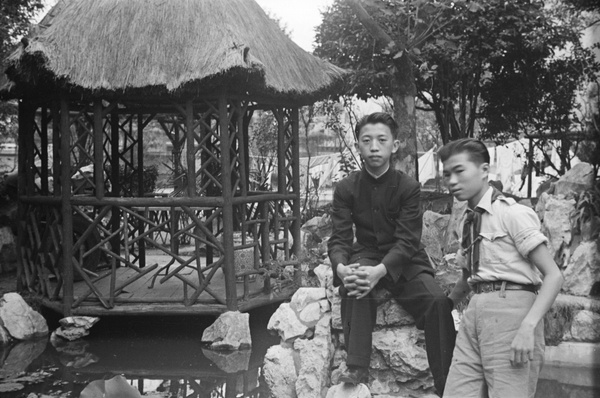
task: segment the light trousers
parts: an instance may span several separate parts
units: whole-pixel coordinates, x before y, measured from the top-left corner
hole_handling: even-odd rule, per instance
[[[524,318],[530,309],[537,296],[535,293],[519,290],[508,290],[477,294],[473,296],[462,318],[443,398],[534,398],[539,374],[543,363],[544,351],[544,331],[543,319],[536,327],[534,333],[534,359],[520,366],[514,366],[510,364],[511,344]]]

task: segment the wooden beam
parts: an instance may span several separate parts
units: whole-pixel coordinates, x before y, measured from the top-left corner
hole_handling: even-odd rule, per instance
[[[231,178],[230,139],[229,128],[228,107],[227,98],[223,92],[218,99],[219,110],[220,140],[221,150],[222,184],[223,206],[223,235],[224,263],[223,267],[225,278],[226,296],[227,308],[231,311],[237,311],[238,307],[233,250],[233,209],[232,198],[233,196]]]
[[[103,161],[104,157],[103,150],[103,140],[104,136],[103,125],[103,108],[101,99],[94,100],[93,111],[94,157],[94,167],[95,189],[96,199],[103,199],[105,194],[104,189],[104,172]]]
[[[300,196],[300,176],[299,153],[299,112],[298,108],[292,108],[290,112],[292,132],[292,182],[293,192],[295,196],[293,200],[292,212],[295,219],[292,223],[291,227],[293,240],[292,253],[298,258],[300,258],[301,248],[300,235],[301,219]],[[295,274],[299,276],[299,271]]]
[[[195,144],[194,123],[193,104],[191,100],[187,100],[185,107],[186,135],[186,150],[187,172],[187,195],[190,197],[196,197],[196,177],[195,154]]]
[[[63,313],[67,316],[72,315],[73,293],[73,266],[72,262],[73,234],[73,216],[70,201],[71,195],[70,144],[71,135],[70,130],[69,103],[64,96],[60,101],[60,128],[61,146],[60,150],[61,166],[61,194],[62,238],[62,258],[63,290]]]

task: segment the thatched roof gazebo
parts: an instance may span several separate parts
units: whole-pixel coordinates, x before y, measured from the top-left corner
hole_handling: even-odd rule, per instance
[[[295,286],[291,283],[273,288],[274,278],[284,268],[297,267],[300,244],[300,193],[298,157],[298,108],[334,91],[346,72],[305,52],[289,39],[253,0],[61,0],[43,19],[36,30],[8,60],[7,82],[0,90],[0,99],[19,99],[19,237],[21,287],[37,293],[45,305],[65,314],[129,314],[218,313],[230,310],[245,310],[289,297]],[[248,127],[254,110],[272,111],[278,126],[277,190],[252,192],[249,184]],[[161,197],[144,192],[144,133],[150,124],[160,127],[172,144],[178,182],[173,196]],[[155,260],[157,252],[171,259],[167,265]],[[193,249],[185,254],[178,249],[184,240]],[[124,197],[125,184],[136,188]],[[247,258],[251,264],[244,269],[239,259]]]

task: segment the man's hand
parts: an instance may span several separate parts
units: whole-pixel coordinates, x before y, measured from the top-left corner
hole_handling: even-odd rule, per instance
[[[518,367],[523,365],[529,361],[534,359],[533,355],[534,343],[534,327],[522,325],[519,329],[511,345],[510,361],[512,366]]]
[[[380,279],[384,277],[387,273],[387,270],[384,264],[381,263],[375,266],[360,266],[355,269],[352,275],[345,279],[345,284],[347,279],[349,283],[353,285],[354,289],[353,290],[347,289],[350,291],[348,296],[354,296],[358,299],[365,297],[376,286]]]
[[[360,265],[358,263],[354,263],[347,265],[339,263],[336,269],[336,273],[343,282],[344,286],[349,293],[355,292],[356,288],[355,281],[357,278],[354,274],[356,270]]]

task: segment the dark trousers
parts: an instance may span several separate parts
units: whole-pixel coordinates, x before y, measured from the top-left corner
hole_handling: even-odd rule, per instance
[[[376,288],[383,287],[392,293],[394,298],[415,320],[417,328],[425,331],[426,347],[428,361],[434,380],[434,384],[438,394],[442,395],[451,362],[456,336],[453,318],[451,314],[452,304],[430,274],[422,273],[408,281],[402,278],[395,285],[389,278],[383,278]],[[352,297],[348,297],[346,289],[341,285],[340,294],[342,298],[341,307],[342,324],[347,352],[347,365],[369,367],[372,348],[372,334],[376,321],[378,301],[371,294],[358,300]],[[374,265],[378,263],[363,258],[358,261],[363,265]]]

